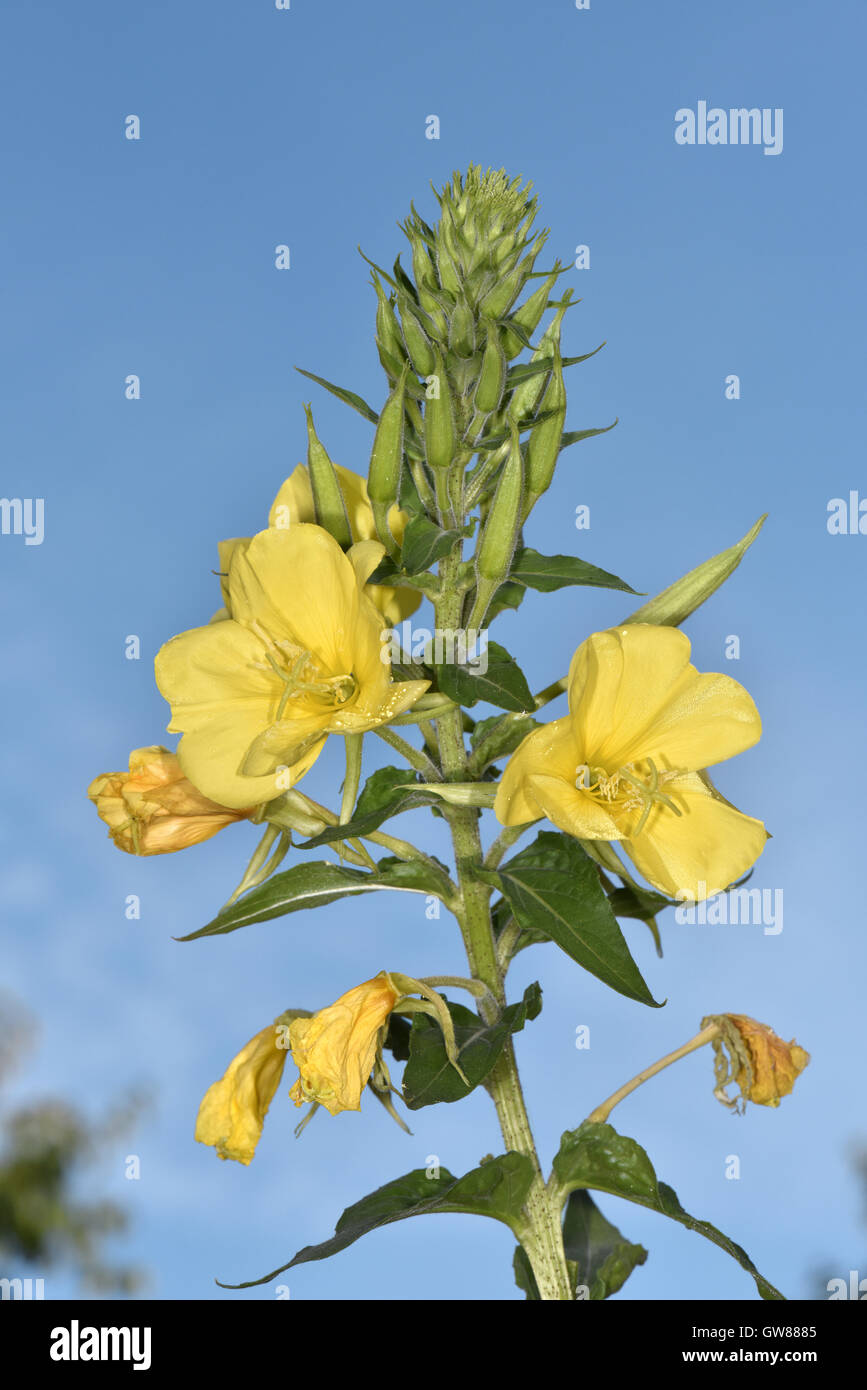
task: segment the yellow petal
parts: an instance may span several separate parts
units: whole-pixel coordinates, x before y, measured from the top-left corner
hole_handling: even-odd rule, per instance
[[[269,512],[268,525],[280,529],[286,529],[299,523],[315,523],[315,510],[312,490],[307,469],[304,465],[299,464],[281,486]]]
[[[315,522],[315,510],[308,472],[304,465],[298,465],[281,487],[269,513],[269,525],[284,529],[294,524]],[[365,478],[346,468],[335,464],[335,469],[346,506],[352,537],[355,542],[374,541],[379,544]],[[417,610],[422,600],[422,594],[405,587],[368,585],[366,593],[390,626],[395,626]],[[389,528],[398,546],[402,541],[408,519],[407,514],[395,505],[388,512]]]
[[[572,722],[567,715],[531,732],[519,745],[508,761],[498,786],[494,806],[495,815],[502,825],[518,825],[537,819],[544,814],[529,786],[528,780],[534,773],[558,777],[574,786],[579,762]]]
[[[323,670],[334,676],[346,672],[346,656],[355,642],[359,612],[359,591],[353,568],[336,541],[319,526],[299,524],[286,529],[271,529],[258,533],[244,551],[234,554],[230,574],[230,607],[235,620],[254,631],[263,629],[274,642],[286,641],[314,654]]]
[[[235,538],[218,542],[219,577],[224,607],[226,615],[231,616],[229,586],[229,576],[233,554],[240,549],[245,549],[249,544],[250,538]],[[218,620],[216,613],[211,621]]]
[[[538,774],[531,774],[527,780],[527,795],[534,798],[541,813],[560,829],[579,839],[619,840],[622,832],[617,820],[611,815],[605,804],[578,787],[562,779]]]
[[[385,971],[344,994],[334,1003],[311,1017],[293,1020],[288,1029],[293,1058],[301,1073],[289,1094],[297,1106],[314,1099],[333,1115],[345,1110],[359,1110],[362,1092],[370,1076],[375,1061],[377,1037],[400,994]]]
[[[648,882],[660,892],[690,900],[702,900],[727,888],[751,868],[765,847],[768,835],[762,822],[742,813],[714,793],[697,774],[688,774],[664,785],[664,790],[682,812],[679,817],[667,806],[656,803],[640,835],[622,842],[622,847]]]
[[[645,625],[629,625],[593,634],[577,649],[569,670],[569,705],[577,740],[584,760],[613,769],[629,760],[621,756],[623,748],[632,747],[679,688],[695,671],[689,666],[690,640],[678,629]]]
[[[280,1083],[286,1058],[286,1049],[279,1045],[281,1033],[273,1023],[254,1037],[232,1061],[223,1077],[209,1088],[200,1105],[195,1130],[196,1140],[214,1147],[221,1159],[232,1159],[247,1165],[251,1162],[262,1131],[266,1114]]]
[[[220,805],[239,810],[274,798],[281,792],[274,775],[246,778],[241,772],[248,748],[261,731],[273,721],[280,698],[281,683],[264,661],[264,647],[257,637],[232,619],[183,633],[166,643],[157,655],[155,665],[157,686],[173,708],[169,731],[184,733],[176,753],[184,773],[201,792]]]

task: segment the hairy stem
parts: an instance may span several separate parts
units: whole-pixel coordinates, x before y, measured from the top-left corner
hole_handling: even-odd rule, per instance
[[[529,1157],[535,1174],[525,1207],[528,1230],[523,1243],[543,1300],[570,1300],[572,1295],[563,1247],[559,1210],[544,1180],[526,1109],[513,1047],[508,1041],[485,1085],[494,1102],[506,1148]],[[500,1009],[505,1003],[504,977],[498,959],[490,909],[491,889],[475,875],[483,860],[477,810],[446,804],[442,810],[451,830],[461,899],[457,912],[472,977],[484,983]],[[446,781],[465,781],[468,775],[461,712],[456,710],[443,714],[437,721],[440,762]],[[436,625],[443,629],[460,627],[462,599],[455,577],[460,555],[454,555],[440,562],[443,596],[436,606]],[[483,1016],[487,1012],[484,1001],[480,1005]]]

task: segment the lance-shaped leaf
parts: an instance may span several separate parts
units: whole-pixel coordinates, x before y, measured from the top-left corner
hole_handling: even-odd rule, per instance
[[[693,1217],[683,1209],[673,1189],[658,1181],[653,1165],[643,1148],[636,1141],[618,1134],[611,1125],[586,1122],[577,1129],[564,1133],[553,1167],[553,1177],[562,1196],[580,1189],[604,1191],[646,1207],[670,1218],[700,1234],[730,1255],[752,1276],[763,1300],[779,1300],[785,1297],[760,1274],[744,1250],[710,1223]]]
[[[587,586],[613,589],[635,594],[635,590],[619,577],[576,557],[563,555],[545,556],[530,548],[524,548],[514,558],[510,579],[541,592],[551,592],[567,586]]]
[[[531,711],[535,709],[532,693],[520,668],[507,651],[497,643],[488,642],[486,651],[487,667],[485,671],[474,670],[467,662],[449,661],[436,666],[438,688],[457,704],[470,707],[481,700],[506,710],[517,712]],[[452,640],[457,650],[459,634],[444,634],[443,641]],[[479,651],[476,661],[482,657]]]
[[[524,1227],[523,1206],[533,1179],[533,1165],[526,1155],[510,1152],[487,1161],[460,1179],[441,1168],[436,1177],[428,1177],[426,1169],[418,1169],[387,1184],[347,1209],[338,1221],[334,1236],[318,1245],[304,1247],[290,1261],[260,1278],[235,1285],[220,1284],[229,1288],[245,1288],[267,1283],[286,1270],[302,1263],[324,1259],[343,1250],[370,1231],[413,1216],[438,1213],[480,1214],[502,1222],[520,1236]]]
[[[618,418],[613,423],[606,427],[591,428],[575,431],[566,431],[562,434],[560,447],[561,451],[578,442],[610,432],[618,423]]]
[[[647,1261],[647,1251],[641,1246],[627,1241],[615,1226],[606,1219],[585,1189],[572,1191],[567,1201],[563,1223],[564,1250],[575,1296],[583,1300],[600,1301],[619,1291],[635,1267]],[[539,1301],[539,1291],[529,1260],[522,1246],[517,1246],[513,1262],[516,1283],[525,1293],[528,1300]]]
[[[554,832],[542,831],[532,844],[504,864],[498,871],[479,871],[481,877],[497,886],[509,904],[520,927],[537,932],[560,946],[572,959],[621,994],[651,1006],[658,1007],[633,960],[592,861],[574,838]]]
[[[576,1189],[568,1198],[563,1221],[564,1248],[568,1261],[575,1262],[577,1282],[589,1290],[585,1296],[593,1301],[603,1300],[619,1290],[636,1266],[644,1264],[648,1253],[641,1245],[630,1243],[612,1223],[607,1220],[586,1190]]]
[[[525,737],[535,729],[541,727],[540,723],[528,715],[507,714],[493,716],[478,723],[473,730],[471,736],[472,755],[470,764],[473,771],[480,772],[491,763],[515,750]]]
[[[372,423],[376,424],[379,418],[377,413],[356,393],[336,385],[321,377],[301,368],[295,368],[302,374],[314,381],[342,401],[350,406]]]
[[[465,1084],[448,1058],[441,1029],[434,1019],[424,1014],[414,1015],[410,1039],[410,1056],[402,1079],[403,1098],[410,1109],[419,1109],[427,1105],[460,1100],[486,1079],[495,1065],[509,1036],[523,1029],[526,1022],[537,1017],[541,1009],[541,989],[537,982],[528,987],[519,1003],[507,1006],[496,1023],[487,1026],[477,1014],[462,1005],[447,1002],[453,1021],[460,1065],[470,1084]]]
[[[408,780],[412,775],[406,768],[384,767],[371,774],[359,798],[352,820],[343,824],[329,826],[319,834],[299,844],[299,848],[307,850],[340,840],[345,841],[365,836],[375,831],[387,820],[405,811],[435,804],[438,798],[432,793],[428,793],[420,784],[418,790],[408,786]]]
[[[449,894],[447,874],[421,862],[385,858],[379,861],[375,874],[322,861],[301,864],[275,875],[222,911],[208,925],[177,939],[185,941],[232,932],[242,927],[317,906],[325,905],[347,896],[386,889],[436,896],[445,901]]]
[[[443,530],[423,515],[417,515],[409,522],[404,533],[400,561],[403,570],[412,575],[428,570],[434,562],[449,554],[461,538],[470,533],[468,528]]]

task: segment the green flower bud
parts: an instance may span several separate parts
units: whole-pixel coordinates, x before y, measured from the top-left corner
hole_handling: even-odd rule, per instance
[[[476,350],[475,321],[474,316],[465,298],[461,295],[457,300],[451,314],[449,337],[449,348],[459,356],[466,358],[471,357]]]
[[[550,294],[557,280],[562,273],[562,268],[558,260],[554,269],[545,279],[540,287],[512,315],[510,321],[522,328],[529,338],[535,331],[547,307]],[[524,340],[506,326],[504,332],[504,345],[507,357],[510,361],[518,355],[524,346]]]
[[[412,364],[417,374],[421,376],[429,376],[434,370],[434,353],[429,339],[423,327],[417,312],[411,305],[408,299],[402,296],[398,299],[404,341]]]
[[[392,558],[399,558],[399,547],[392,536],[386,520],[390,508],[398,501],[403,454],[405,386],[409,368],[408,363],[404,368],[380,415],[375,434],[368,473],[368,493],[371,503],[378,537]]]
[[[501,335],[496,326],[489,325],[474,402],[476,411],[486,414],[496,411],[500,406],[505,385],[507,367],[506,354],[503,347]]]
[[[527,421],[533,417],[550,379],[550,373],[540,373],[521,382],[513,389],[510,402],[510,413],[519,423]],[[530,360],[531,364],[542,362],[549,358],[553,359],[555,349],[559,350],[562,321],[570,302],[572,290],[567,290],[552,320]]]
[[[372,280],[377,296],[376,325],[376,334],[377,346],[393,359],[402,365],[406,355],[404,344],[397,318],[393,307],[394,299],[386,295],[378,275],[374,271]]]
[[[485,294],[479,305],[479,311],[483,318],[494,319],[502,318],[508,311],[522,290],[532,270],[537,256],[547,237],[547,232],[542,232],[536,237],[529,254]]]
[[[433,392],[425,402],[424,419],[424,436],[426,461],[433,471],[448,469],[453,463],[457,446],[453,399],[447,374],[441,354],[437,349],[432,384]]]
[[[332,461],[317,436],[310,405],[305,403],[308,438],[307,465],[313,496],[316,522],[330,533],[342,547],[347,548],[352,544],[352,537],[342,492]]]
[[[476,584],[476,597],[468,624],[469,628],[481,628],[488,608],[499,586],[507,579],[521,528],[524,485],[524,469],[518,427],[511,421],[511,444],[480,537],[475,558]]]
[[[701,564],[635,611],[624,622],[631,624],[648,624],[678,626],[723,584],[738,566],[747,550],[759,534],[766,518],[765,513],[739,542]]]
[[[533,427],[527,446],[526,465],[527,494],[524,506],[524,519],[535,503],[550,485],[560,450],[566,411],[566,393],[559,345],[554,343],[554,365],[545,394],[542,400],[540,413],[548,416]]]

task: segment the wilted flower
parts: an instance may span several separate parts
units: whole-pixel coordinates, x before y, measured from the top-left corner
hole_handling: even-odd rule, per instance
[[[149,746],[130,752],[129,771],[104,774],[89,784],[88,793],[115,844],[124,851],[144,856],[173,852],[208,839],[224,827],[249,815],[252,808],[234,810],[206,798],[184,775],[175,754],[160,746]]]
[[[284,1028],[272,1023],[253,1037],[230,1064],[223,1077],[209,1088],[200,1104],[195,1131],[196,1140],[214,1147],[220,1158],[235,1160],[246,1165],[252,1161],[264,1124],[264,1120],[281,1080],[286,1057]]]
[[[577,649],[569,673],[569,715],[530,733],[510,759],[498,789],[494,810],[502,824],[516,825],[545,816],[562,830],[580,839],[619,842],[649,883],[666,894],[692,900],[717,894],[749,869],[763,849],[768,835],[762,822],[740,813],[718,793],[702,770],[751,747],[761,736],[761,720],[749,693],[728,675],[699,673],[689,662],[690,640],[676,628],[637,624],[594,634]]]
[[[345,554],[324,528],[300,523],[286,529],[270,528],[232,549],[228,579],[230,618],[182,633],[163,646],[156,658],[157,685],[172,707],[171,731],[184,733],[177,752],[183,769],[198,787],[224,804],[235,808],[270,801],[297,782],[315,761],[329,733],[357,734],[387,722],[411,706],[429,685],[424,681],[395,683],[381,657],[382,617],[364,591],[365,582],[385,551],[379,543],[365,540]]]
[[[289,1093],[297,1106],[315,1100],[334,1115],[344,1110],[360,1110],[361,1094],[371,1075],[388,1017],[402,993],[385,970],[345,993],[336,1002],[307,1018],[297,1018],[289,1025],[289,1040],[293,1058],[301,1074]]]
[[[788,1044],[767,1025],[743,1015],[726,1014],[719,1016],[710,1016],[702,1020],[703,1029],[715,1023],[719,1029],[718,1035],[711,1040],[715,1056],[715,1094],[720,1101],[730,1107],[735,1107],[738,1101],[729,1098],[725,1088],[733,1081],[739,1088],[743,1102],[748,1101],[777,1108],[782,1097],[792,1092],[795,1081],[810,1061],[810,1055],[792,1039]]]

